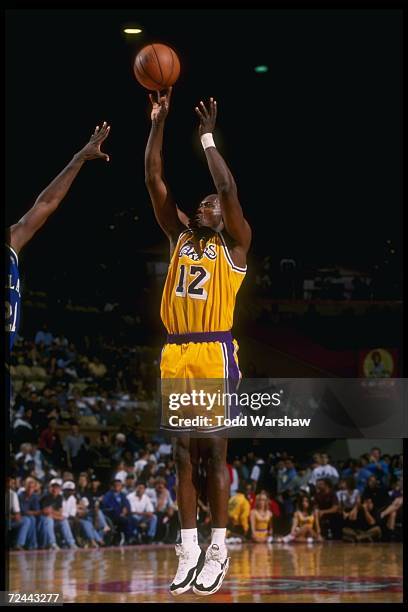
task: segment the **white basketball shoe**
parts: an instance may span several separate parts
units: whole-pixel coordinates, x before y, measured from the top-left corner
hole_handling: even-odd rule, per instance
[[[193,586],[193,592],[198,595],[204,596],[213,594],[219,590],[229,567],[230,558],[227,556],[228,552],[226,546],[220,546],[216,544],[211,544],[207,550],[203,567],[196,579]]]
[[[175,596],[181,595],[190,589],[195,579],[201,570],[203,566],[205,558],[205,552],[203,551],[197,546],[193,548],[187,548],[181,544],[176,544],[175,548],[176,554],[179,558],[177,573],[170,587],[170,592]]]

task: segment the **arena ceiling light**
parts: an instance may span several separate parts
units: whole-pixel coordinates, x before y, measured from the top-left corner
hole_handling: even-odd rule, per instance
[[[129,34],[139,34],[143,31],[139,28],[125,28],[124,31],[124,33]]]
[[[259,65],[254,68],[254,69],[256,73],[264,73],[268,72],[268,66],[264,65]]]

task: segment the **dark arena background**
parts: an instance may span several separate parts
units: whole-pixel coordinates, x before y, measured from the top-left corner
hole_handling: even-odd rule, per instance
[[[149,93],[136,82],[131,65],[136,52],[149,43],[160,42],[173,46],[181,61],[181,75],[174,88],[164,139],[165,174],[179,207],[188,214],[214,189],[199,139],[194,106],[213,95],[219,102],[215,141],[235,177],[242,206],[253,232],[247,275],[238,295],[234,326],[244,378],[367,377],[376,351],[392,377],[403,377],[402,322],[402,11],[394,9],[213,10],[21,10],[6,12],[6,227],[16,223],[104,119],[112,126],[102,149],[111,155],[109,165],[99,160],[86,163],[60,207],[19,256],[23,308],[20,329],[10,361],[13,389],[9,423],[8,499],[14,493],[23,494],[29,478],[40,500],[52,479],[75,483],[76,514],[67,519],[73,540],[57,529],[55,545],[43,545],[37,516],[24,539],[14,517],[8,524],[8,591],[61,594],[65,602],[173,602],[168,587],[177,566],[173,548],[179,534],[171,443],[156,429],[152,417],[165,332],[160,319],[160,299],[168,264],[168,242],[154,217],[144,178],[144,153],[150,127]],[[229,535],[232,565],[221,589],[209,602],[245,602],[402,602],[402,439],[233,439],[228,447],[232,499],[242,488],[249,513],[255,504],[254,493],[266,490],[273,516],[268,542],[253,543],[247,517],[234,531],[232,511]],[[157,521],[155,533],[144,523],[128,538],[121,523],[103,512],[105,495],[114,476],[123,480],[122,490],[131,494],[137,481],[145,482]],[[291,542],[289,535],[300,492],[308,493],[321,512],[315,474],[325,475],[336,511],[322,525],[323,542]],[[359,522],[358,538],[346,531],[346,490],[356,491],[352,502],[359,511],[372,498],[379,532],[366,534]],[[203,499],[199,511],[200,544],[209,541],[210,514]],[[188,593],[177,601],[196,604],[201,599]],[[141,28],[140,34],[125,34],[124,28]]]

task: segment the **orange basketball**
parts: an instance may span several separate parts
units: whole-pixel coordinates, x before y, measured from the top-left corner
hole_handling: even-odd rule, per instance
[[[133,67],[136,78],[141,85],[147,89],[156,91],[165,89],[174,84],[178,78],[180,73],[180,63],[175,51],[165,44],[155,43],[146,46],[136,56]]]

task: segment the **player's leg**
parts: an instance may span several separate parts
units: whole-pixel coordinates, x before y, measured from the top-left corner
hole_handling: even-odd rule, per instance
[[[211,511],[213,530],[223,530],[224,534],[228,520],[228,503],[230,491],[230,482],[229,473],[227,467],[227,449],[228,439],[215,436],[213,437],[199,440],[200,448],[200,454],[205,461],[207,480],[207,497]],[[216,532],[216,540],[212,539],[211,543],[215,542],[223,544],[226,542],[220,540],[219,536],[220,532]]]
[[[204,565],[195,582],[193,589],[197,595],[210,595],[218,591],[221,586],[229,565],[229,560],[227,548],[225,542],[228,517],[228,504],[230,489],[230,482],[228,470],[226,465],[227,445],[227,438],[215,437],[199,440],[200,455],[205,463],[207,479],[207,495],[210,507],[212,519],[212,532],[211,543],[207,550]]]
[[[172,595],[179,595],[190,589],[204,562],[204,553],[199,547],[196,521],[197,511],[198,483],[198,451],[197,440],[186,435],[177,437],[172,440],[174,458],[176,469],[176,496],[181,526],[181,544],[176,544],[176,553],[179,558],[177,573],[170,587]]]

